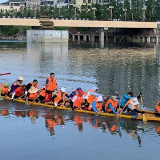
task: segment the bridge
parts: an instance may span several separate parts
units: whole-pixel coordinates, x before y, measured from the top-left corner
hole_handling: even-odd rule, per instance
[[[64,20],[52,19],[49,21],[53,21],[54,25],[54,26],[67,27],[93,27],[102,28],[131,28],[156,29],[157,27],[157,22],[143,22],[125,21],[102,21],[84,20]],[[39,20],[37,19],[31,19],[13,18],[0,18],[0,25],[20,26],[40,26]]]

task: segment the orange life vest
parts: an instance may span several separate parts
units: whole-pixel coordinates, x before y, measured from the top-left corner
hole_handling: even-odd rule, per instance
[[[30,82],[31,85],[38,89],[38,84],[34,85],[33,82]]]
[[[99,104],[98,99],[96,96],[91,102],[88,108],[88,110],[92,110],[92,102],[95,101],[96,101],[96,109],[99,111],[103,110],[102,109],[102,107],[103,103],[101,101]]]
[[[37,111],[30,110],[29,113],[29,117],[37,117],[38,113]]]
[[[44,89],[45,90],[41,90],[40,95],[43,97],[45,97],[46,93],[46,90]]]
[[[92,102],[95,97],[94,95],[89,95],[89,92],[96,92],[92,89],[88,90],[90,91],[87,91],[84,95],[88,103],[91,104]]]
[[[131,100],[130,98],[126,104],[125,104],[124,108],[129,104],[130,104],[135,108],[133,109],[137,109],[137,105],[132,105],[131,102],[133,99],[132,97]]]
[[[46,90],[52,91],[56,89],[57,85],[56,79],[54,78],[52,78],[52,81],[50,77],[47,78],[49,84],[46,88]]]
[[[73,106],[77,108],[80,107],[81,107],[82,101],[83,103],[84,98],[77,95],[76,94],[77,98],[73,104]]]
[[[156,109],[159,114],[160,112],[160,100],[156,105]]]
[[[61,100],[64,101],[60,104],[64,104],[65,102],[65,93],[63,93],[59,90],[57,93],[57,96],[54,100],[55,103],[57,103]]]
[[[37,91],[36,93],[30,93],[29,97],[27,98],[30,99],[35,100],[36,99],[38,94],[37,95]]]
[[[8,87],[4,87],[4,84],[2,84],[1,83],[0,88],[3,88],[1,90],[1,94],[3,94],[7,93],[9,88]]]
[[[75,89],[70,93],[69,97],[72,101],[73,99],[74,96],[78,96],[78,92],[77,89]],[[74,90],[76,93],[77,94],[73,94]]]
[[[117,108],[118,101],[114,101],[110,98],[105,105],[105,111],[107,111],[107,106],[108,108],[109,103],[111,103],[115,111]],[[108,111],[111,112],[113,111],[109,108]]]
[[[48,124],[48,128],[50,131],[50,128],[54,128],[56,125],[56,124],[55,120],[51,119],[46,119],[46,123]]]

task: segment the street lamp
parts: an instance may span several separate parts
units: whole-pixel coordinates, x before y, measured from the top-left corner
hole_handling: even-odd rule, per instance
[[[93,11],[94,19],[95,21],[95,12],[96,8],[94,7],[92,9]]]
[[[126,20],[126,15],[127,9],[123,9],[125,17],[125,22]]]
[[[111,15],[111,22],[112,20],[112,10],[114,7],[113,6],[109,6],[110,11]]]
[[[75,21],[76,19],[76,13],[77,15],[76,11],[77,13],[76,7],[78,7],[74,4],[73,3],[73,7],[75,7],[75,11],[74,9],[75,15]]]
[[[61,10],[62,6],[59,6],[59,18],[61,15]]]
[[[145,5],[142,9],[143,13],[143,22],[145,19],[145,13],[146,7]]]

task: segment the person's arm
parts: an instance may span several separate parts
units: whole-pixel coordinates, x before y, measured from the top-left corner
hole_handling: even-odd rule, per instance
[[[131,100],[129,99],[133,98],[135,97],[130,97],[126,94],[123,95],[123,97],[127,100]]]
[[[48,79],[46,81],[46,85],[45,83],[46,87],[49,86],[49,82],[50,83]]]
[[[94,112],[98,112],[96,108],[96,101],[93,101],[92,104],[92,108]]]
[[[28,98],[30,94],[28,91],[26,98],[26,105],[29,105],[28,100]]]
[[[13,101],[14,97],[16,93],[14,91],[12,95],[11,101]]]
[[[118,114],[117,113],[114,109],[111,103],[108,104],[110,105],[108,105],[111,110],[112,110],[114,114]]]
[[[69,98],[69,96],[66,92],[65,96],[68,98]]]
[[[16,84],[20,86],[22,86],[22,84],[18,81],[16,81]]]
[[[30,89],[32,85],[31,84],[30,82],[26,87],[27,91]]]
[[[73,104],[76,100],[77,98],[77,96],[74,96],[72,100]]]
[[[90,95],[98,96],[96,97],[103,95],[98,93],[92,92],[90,92]]]

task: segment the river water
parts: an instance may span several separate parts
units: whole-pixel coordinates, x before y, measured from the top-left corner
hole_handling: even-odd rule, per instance
[[[63,160],[67,160],[74,159],[78,160],[85,159],[83,160],[112,159],[110,160],[137,159],[158,160],[160,143],[160,124],[149,122],[145,125],[139,121],[109,118],[99,117],[66,111],[53,110],[38,106],[26,106],[23,104],[4,100],[0,102],[0,129],[1,135],[0,140],[1,160],[14,160],[21,159],[25,160],[29,159],[46,160],[54,159]],[[117,92],[121,95],[129,91],[133,91],[136,97],[142,91],[145,109],[154,110],[155,106],[160,96],[160,46],[157,44],[128,44],[124,43],[118,44],[115,43],[107,44],[103,47],[97,43],[76,43],[62,44],[58,43],[54,44],[37,44],[22,42],[4,41],[0,41],[0,73],[11,72],[11,75],[0,76],[0,83],[9,82],[11,85],[19,76],[23,76],[25,85],[35,79],[37,79],[40,87],[44,85],[46,77],[48,77],[50,72],[55,72],[57,81],[59,87],[65,87],[68,93],[80,86],[85,92],[94,86],[99,87],[99,92],[107,96]]]

